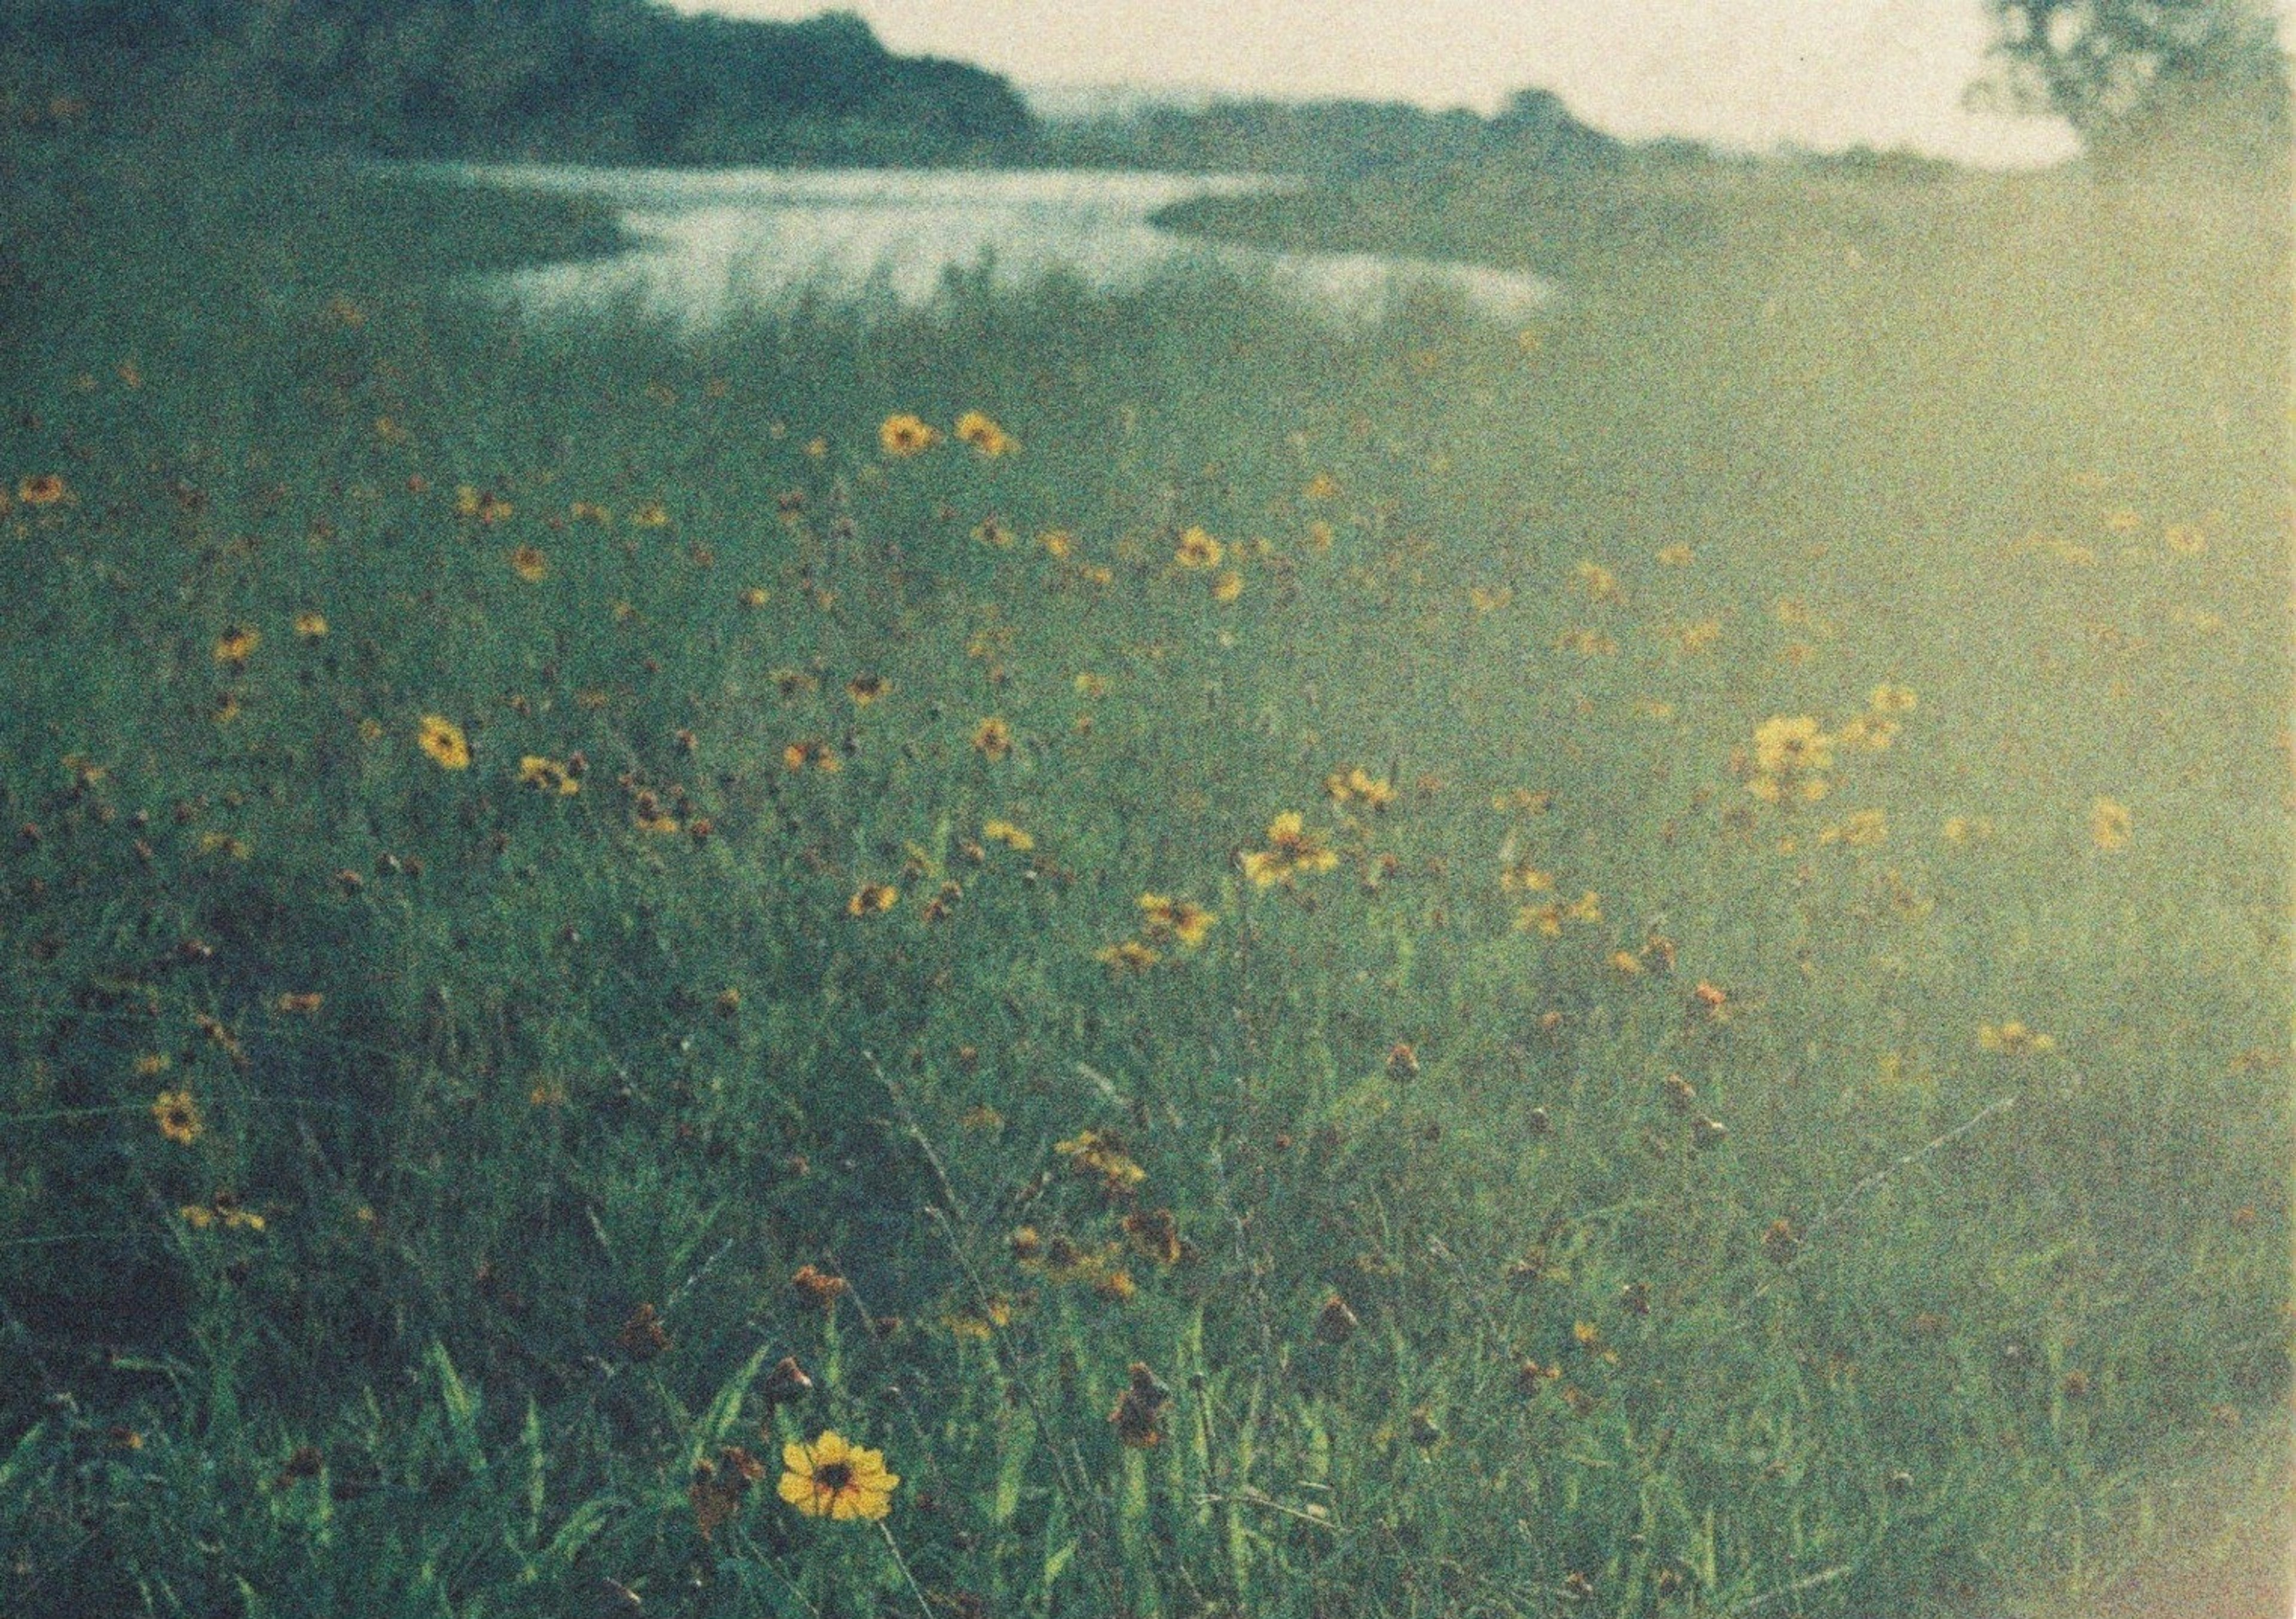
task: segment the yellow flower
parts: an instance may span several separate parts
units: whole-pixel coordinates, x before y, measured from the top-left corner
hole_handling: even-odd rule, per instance
[[[1684,544],[1673,544],[1661,548],[1657,554],[1658,561],[1667,566],[1679,568],[1689,567],[1693,561],[1692,547]]]
[[[1147,1173],[1130,1157],[1121,1139],[1112,1132],[1086,1130],[1072,1140],[1055,1143],[1054,1151],[1069,1159],[1079,1174],[1099,1177],[1107,1190],[1118,1193],[1144,1182]]]
[[[1177,900],[1152,892],[1141,894],[1137,902],[1145,920],[1146,929],[1151,937],[1169,937],[1192,949],[1201,946],[1218,917],[1193,902],[1185,899]]]
[[[570,515],[573,521],[590,523],[601,527],[609,526],[612,519],[611,510],[600,504],[586,501],[574,501],[570,509]]]
[[[2099,796],[2093,801],[2089,822],[2091,839],[2098,849],[2110,851],[2123,848],[2129,842],[2133,828],[2133,817],[2128,807],[2109,797]]]
[[[860,918],[890,911],[898,903],[899,891],[890,885],[877,883],[864,883],[849,900],[847,910],[849,916]]]
[[[1245,579],[1240,571],[1229,569],[1221,573],[1212,586],[1211,593],[1216,601],[1224,604],[1234,602],[1244,591]]]
[[[849,699],[857,707],[866,707],[884,698],[891,691],[890,683],[876,674],[864,672],[849,680],[846,688]]]
[[[549,570],[546,559],[537,548],[530,544],[521,544],[512,552],[509,559],[512,568],[521,579],[529,583],[538,583],[546,577]]]
[[[1095,960],[1112,969],[1144,971],[1155,966],[1161,959],[1158,952],[1139,940],[1127,940],[1119,944],[1103,947],[1095,953]]]
[[[1001,457],[1017,448],[1017,442],[992,419],[981,412],[973,409],[959,416],[955,427],[955,434],[959,440],[972,446],[981,455],[990,458]]]
[[[771,598],[766,588],[752,585],[741,590],[737,599],[742,607],[752,609],[762,609]]]
[[[1000,717],[991,716],[980,720],[972,737],[972,746],[985,757],[992,761],[1001,760],[1011,751],[1013,738],[1010,725]]]
[[[1874,689],[1870,700],[1870,707],[1874,714],[1891,715],[1913,711],[1918,705],[1918,696],[1911,689],[1900,684],[1886,683]]]
[[[1614,573],[1610,569],[1590,560],[1583,560],[1576,566],[1575,576],[1592,601],[1620,603],[1624,598]]]
[[[488,527],[506,519],[514,513],[515,506],[489,490],[482,491],[473,486],[462,485],[457,487],[455,509],[457,516],[472,519]]]
[[[573,797],[579,792],[579,781],[564,765],[542,756],[523,756],[519,764],[518,779],[521,784],[533,788],[539,791]]]
[[[2054,1051],[2057,1047],[2054,1037],[2030,1029],[2020,1020],[2012,1019],[1997,1026],[1990,1024],[1980,1025],[1978,1039],[1981,1051],[2009,1056],[2042,1055]]]
[[[1192,570],[1207,570],[1219,567],[1226,556],[1226,547],[1201,527],[1190,527],[1182,534],[1175,556],[1175,561],[1181,568]]]
[[[939,441],[940,435],[937,429],[914,414],[901,413],[888,416],[881,425],[879,436],[882,451],[888,456],[904,458],[914,455],[931,448]]]
[[[472,751],[464,732],[453,722],[438,715],[425,715],[420,719],[417,740],[420,749],[443,769],[458,771],[468,768],[472,761]]]
[[[324,615],[316,611],[306,611],[297,615],[293,622],[294,632],[300,639],[312,640],[326,637],[330,631],[330,624]]]
[[[670,519],[664,504],[657,499],[642,503],[632,513],[629,519],[634,526],[650,528],[668,527]]]
[[[192,1092],[186,1089],[161,1092],[152,1104],[152,1112],[160,1133],[168,1141],[185,1145],[195,1143],[204,1132],[204,1124]]]
[[[1823,734],[1816,717],[1805,715],[1792,717],[1775,716],[1760,724],[1755,731],[1756,765],[1764,774],[1784,775],[1824,770],[1830,766],[1832,740]]]
[[[1332,524],[1319,519],[1309,525],[1308,538],[1310,548],[1319,552],[1328,552],[1332,546],[1335,537],[1335,532]]]
[[[1003,843],[1015,852],[1026,853],[1033,850],[1036,846],[1032,836],[1013,822],[1000,819],[990,819],[983,823],[981,836],[985,841]]]
[[[1510,585],[1502,585],[1495,587],[1488,587],[1479,585],[1470,586],[1468,593],[1471,605],[1477,613],[1488,613],[1502,609],[1512,602],[1513,593]]]
[[[1242,872],[1256,887],[1267,887],[1281,882],[1288,886],[1296,874],[1326,872],[1336,867],[1337,854],[1321,843],[1320,835],[1305,828],[1303,815],[1294,811],[1279,814],[1268,826],[1267,836],[1272,846],[1269,850],[1248,853],[1242,858]]]
[[[64,479],[54,474],[24,476],[18,483],[17,498],[28,506],[43,507],[58,503],[68,498],[69,492]]]
[[[1318,502],[1330,500],[1341,493],[1339,483],[1327,472],[1318,471],[1305,487],[1303,492],[1307,499]]]
[[[1374,777],[1361,766],[1354,766],[1345,773],[1333,773],[1325,778],[1324,786],[1327,793],[1336,803],[1359,801],[1373,812],[1383,812],[1395,798],[1395,789],[1389,779]]]
[[[1848,847],[1865,848],[1878,846],[1887,841],[1888,832],[1885,812],[1874,809],[1853,813],[1844,822],[1824,829],[1818,835],[1818,842],[1822,845],[1839,843]]]
[[[213,649],[214,662],[235,668],[243,667],[261,642],[261,632],[250,626],[235,626],[226,631],[216,642]]]
[[[1710,618],[1676,626],[1671,634],[1677,648],[1686,655],[1698,655],[1710,650],[1721,639],[1722,626],[1719,619]]]
[[[1065,530],[1054,529],[1039,533],[1037,542],[1046,553],[1056,560],[1065,560],[1072,554],[1075,547],[1074,536]]]
[[[825,1431],[809,1444],[792,1441],[783,1447],[784,1471],[778,1484],[779,1498],[808,1517],[826,1517],[835,1521],[881,1520],[889,1515],[891,1491],[901,1482],[898,1476],[887,1471],[882,1451],[854,1448],[833,1431]]]

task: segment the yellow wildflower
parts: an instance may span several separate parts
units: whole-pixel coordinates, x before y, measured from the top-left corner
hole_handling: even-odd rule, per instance
[[[791,1441],[783,1449],[784,1468],[777,1488],[781,1499],[804,1515],[839,1521],[881,1520],[889,1515],[891,1491],[901,1482],[898,1476],[887,1471],[882,1452],[853,1447],[833,1431],[825,1431],[809,1444]]]
[[[2125,847],[2130,840],[2133,829],[2133,816],[2128,807],[2109,797],[2100,796],[2093,800],[2089,822],[2089,829],[2093,843],[2098,849],[2111,851]]]
[[[971,446],[981,455],[990,458],[1003,457],[1017,447],[1017,442],[996,422],[982,412],[974,409],[959,416],[955,426],[955,435],[959,440]]]
[[[1013,734],[1009,724],[1000,717],[991,716],[981,720],[976,727],[972,738],[972,746],[986,758],[993,762],[1002,760],[1010,753],[1013,744]]]
[[[187,1089],[161,1092],[152,1103],[151,1110],[160,1133],[168,1141],[184,1145],[194,1144],[204,1132],[204,1124],[192,1092]]]
[[[213,649],[213,658],[217,664],[234,668],[243,667],[260,643],[261,633],[253,627],[242,626],[229,628],[217,641]]]
[[[468,768],[472,761],[472,749],[463,731],[452,721],[438,715],[424,715],[420,721],[416,738],[421,750],[444,769],[457,771]]]
[[[914,414],[901,413],[888,416],[881,425],[879,436],[883,454],[897,458],[906,458],[924,452],[939,443],[940,436],[937,429]]]
[[[1179,567],[1192,570],[1207,570],[1219,567],[1226,556],[1226,547],[1201,527],[1192,526],[1182,534],[1174,559]]]

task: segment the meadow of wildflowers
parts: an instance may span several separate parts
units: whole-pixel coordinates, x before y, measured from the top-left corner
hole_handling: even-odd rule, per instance
[[[1187,271],[1123,295],[963,279],[914,313],[798,307],[706,330],[524,327],[453,283],[465,268],[608,245],[571,204],[440,192],[365,174],[76,149],[61,135],[13,159],[6,268],[0,967],[6,986],[0,1208],[0,1607],[12,1613],[1357,1615],[1963,1613],[2105,1584],[2173,1531],[2168,1480],[2227,1453],[2270,1476],[2288,1379],[2286,241],[2276,207],[2053,176],[1913,184],[1740,178],[1655,249],[1532,238],[1500,197],[1463,196],[1419,241],[1572,273],[1550,314],[1516,330],[1430,301],[1343,328],[1240,276]]]

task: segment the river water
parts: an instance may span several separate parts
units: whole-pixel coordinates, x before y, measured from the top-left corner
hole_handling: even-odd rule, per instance
[[[927,304],[954,270],[1020,285],[1056,272],[1075,274],[1095,288],[1123,290],[1193,262],[1260,275],[1313,310],[1345,323],[1374,319],[1401,299],[1431,290],[1496,319],[1521,320],[1553,298],[1554,286],[1536,277],[1472,266],[1364,254],[1278,253],[1186,238],[1149,223],[1156,210],[1190,196],[1244,192],[1285,183],[1259,176],[1069,171],[860,170],[637,170],[537,165],[458,165],[450,171],[468,184],[541,189],[593,198],[611,208],[636,249],[605,259],[541,266],[492,279],[490,290],[538,318],[561,319],[634,304],[647,314],[704,326],[746,309],[775,307],[800,298]]]

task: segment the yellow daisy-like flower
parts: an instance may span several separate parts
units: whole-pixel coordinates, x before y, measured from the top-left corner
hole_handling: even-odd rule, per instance
[[[1014,823],[1003,819],[990,819],[983,823],[981,836],[984,841],[1002,843],[1017,853],[1031,852],[1036,846],[1032,836]]]
[[[261,642],[261,632],[250,626],[241,626],[229,628],[217,639],[213,649],[214,662],[232,667],[242,667]]]
[[[2163,537],[2165,545],[2172,553],[2185,557],[2194,557],[2203,554],[2207,548],[2206,536],[2198,527],[2183,524],[2171,524],[2166,528]]]
[[[16,491],[18,499],[28,506],[43,507],[58,503],[67,499],[69,492],[64,479],[53,474],[29,475],[20,480]]]
[[[315,611],[308,611],[298,614],[293,622],[293,628],[299,639],[312,640],[324,638],[330,632],[330,625],[324,614]]]
[[[857,707],[866,707],[884,698],[891,689],[890,683],[877,674],[865,672],[856,675],[847,682],[846,691],[850,700]]]
[[[1207,570],[1219,567],[1226,556],[1226,547],[1201,527],[1191,527],[1183,533],[1175,553],[1175,561],[1181,568],[1192,570]]]
[[[991,716],[980,721],[972,737],[972,746],[985,757],[992,761],[1001,760],[1010,753],[1013,742],[1010,725],[1000,717]]]
[[[1194,902],[1150,892],[1140,895],[1137,903],[1151,938],[1171,937],[1190,949],[1201,947],[1219,918]]]
[[[1050,556],[1056,560],[1066,560],[1073,554],[1076,544],[1074,536],[1066,530],[1054,529],[1040,533],[1037,537],[1037,543]]]
[[[468,768],[472,762],[472,749],[463,731],[452,721],[438,715],[424,715],[419,722],[417,741],[421,750],[443,769],[458,771]]]
[[[882,1451],[856,1448],[833,1431],[825,1431],[809,1444],[792,1441],[783,1447],[784,1471],[777,1487],[781,1499],[807,1516],[841,1521],[883,1519],[890,1512],[890,1493],[901,1480],[887,1470]]]
[[[899,892],[890,885],[872,882],[861,885],[849,900],[847,910],[849,916],[861,918],[890,911],[899,901]]]
[[[1918,695],[1908,687],[1892,683],[1886,683],[1876,687],[1871,695],[1870,707],[1874,714],[1890,715],[1913,711],[1918,705]]]
[[[521,544],[511,552],[509,560],[511,568],[521,579],[529,583],[539,583],[548,576],[548,564],[542,552],[532,544]]]
[[[990,458],[1003,457],[1017,447],[1017,442],[990,417],[976,409],[958,416],[954,432],[958,439],[972,446],[981,455]]]
[[[204,1123],[192,1092],[185,1089],[162,1092],[153,1101],[151,1110],[160,1133],[168,1141],[185,1145],[194,1144],[204,1132]]]
[[[887,456],[905,458],[922,453],[939,443],[941,435],[935,428],[913,413],[898,413],[887,417],[881,425],[879,437],[882,450]]]
[[[1575,576],[1581,587],[1591,600],[1597,602],[1619,602],[1625,600],[1614,572],[1606,567],[1589,560],[1581,560],[1575,568]]]
[[[664,527],[669,526],[670,519],[663,503],[656,499],[643,503],[632,511],[629,520],[636,527],[652,528]]]
[[[573,797],[579,792],[579,781],[563,764],[543,756],[523,756],[520,762],[518,779],[521,783],[542,792]]]
[[[2128,807],[2109,797],[2100,796],[2094,800],[2091,810],[2089,828],[2093,844],[2101,850],[2112,851],[2125,847],[2130,840],[2133,830],[2133,816]]]
[[[1245,854],[1241,861],[1243,875],[1258,887],[1269,887],[1280,883],[1288,885],[1296,874],[1328,872],[1337,865],[1336,853],[1323,845],[1319,834],[1305,828],[1303,815],[1294,811],[1279,814],[1269,824],[1267,834],[1271,848]]]
[[[1784,774],[1825,770],[1830,765],[1832,740],[1822,733],[1818,721],[1811,715],[1774,716],[1758,726],[1755,732],[1756,764],[1763,774]]]
[[[1667,545],[1658,552],[1657,559],[1660,563],[1669,567],[1685,568],[1691,566],[1693,560],[1693,550],[1688,544],[1677,543]]]
[[[1224,604],[1231,603],[1239,599],[1244,589],[1245,581],[1242,572],[1229,568],[1221,574],[1212,586],[1211,593],[1216,601]]]
[[[1304,497],[1311,501],[1327,501],[1335,497],[1341,492],[1338,481],[1327,472],[1318,471],[1303,488]]]
[[[1980,1025],[1977,1039],[1980,1049],[1988,1052],[2011,1056],[2044,1055],[2054,1051],[2057,1043],[2053,1036],[2030,1029],[2020,1020],[2012,1019],[1997,1026],[1990,1024]]]

